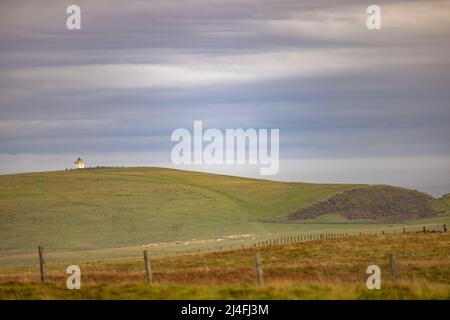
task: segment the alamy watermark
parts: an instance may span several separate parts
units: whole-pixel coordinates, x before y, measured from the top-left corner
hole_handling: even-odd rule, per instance
[[[367,8],[366,13],[370,16],[368,16],[366,21],[366,25],[369,30],[380,30],[381,28],[381,8],[377,5],[371,5]]]
[[[365,273],[370,274],[366,282],[366,285],[369,290],[377,289],[381,289],[381,270],[379,266],[377,265],[369,265]]]
[[[69,15],[66,20],[66,25],[67,29],[72,30],[80,30],[81,28],[81,8],[77,5],[71,5],[66,8],[66,13],[71,15]]]
[[[81,270],[79,266],[77,265],[71,265],[67,267],[66,272],[69,275],[66,281],[66,284],[67,288],[71,290],[76,289],[81,289]]]
[[[66,18],[66,25],[67,29],[72,30],[81,30],[81,7],[75,4],[71,4],[66,9],[66,13],[70,15]],[[369,30],[381,30],[381,10],[380,6],[376,5],[369,5],[366,10],[368,16],[366,21],[366,25]]]
[[[171,141],[179,142],[172,148],[171,159],[174,164],[179,165],[183,164],[188,165],[193,164],[200,165],[204,164],[209,165],[228,165],[241,164],[260,165],[260,175],[274,175],[278,173],[279,169],[279,129],[226,129],[224,134],[221,130],[212,128],[203,131],[203,125],[202,121],[194,121],[194,127],[193,134],[188,130],[183,128],[179,128],[173,131],[171,137]]]

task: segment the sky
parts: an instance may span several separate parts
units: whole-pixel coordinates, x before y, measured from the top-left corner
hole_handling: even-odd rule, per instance
[[[450,191],[450,1],[382,1],[340,0],[292,1],[276,0],[114,1],[45,1],[1,0],[0,5],[0,174],[72,168],[75,158],[82,157],[89,165],[178,167],[171,163],[171,133],[179,127],[193,131],[193,121],[202,120],[204,128],[276,128],[280,130],[280,169],[277,175],[261,178],[258,165],[182,166],[178,168],[285,181],[391,184],[415,189],[439,196]],[[382,26],[380,30],[367,30],[367,6],[377,4],[381,7]],[[68,30],[66,7],[76,3],[81,9],[81,30]]]

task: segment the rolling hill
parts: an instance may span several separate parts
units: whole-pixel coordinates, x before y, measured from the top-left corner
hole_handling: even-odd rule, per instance
[[[328,231],[351,232],[380,227],[380,222],[377,215],[366,215],[366,224],[354,223],[351,216],[319,220],[331,213],[341,213],[335,210],[325,210],[321,213],[303,217],[310,220],[282,223],[285,218],[297,212],[315,209],[343,195],[347,197],[357,190],[364,190],[365,200],[359,195],[363,207],[371,199],[366,194],[379,194],[380,186],[332,184],[287,183],[160,168],[109,168],[6,175],[0,176],[0,257],[33,251],[38,244],[56,250],[91,250],[140,246],[150,243],[183,241],[191,239],[208,239],[227,235],[254,234],[257,238],[265,235]],[[418,205],[428,207],[424,215],[406,215],[404,219],[414,217],[427,217],[426,223],[449,221],[449,197],[438,199],[413,191],[403,189],[402,197],[390,197],[396,201],[413,201],[407,205],[412,211],[422,209],[414,206],[415,200]]]

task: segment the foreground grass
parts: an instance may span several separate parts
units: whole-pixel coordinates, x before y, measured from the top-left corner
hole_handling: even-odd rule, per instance
[[[232,300],[241,300],[250,299],[269,300],[304,299],[315,300],[336,299],[340,300],[361,299],[390,299],[394,300],[415,299],[450,299],[450,294],[448,286],[442,285],[432,285],[420,283],[403,282],[395,286],[388,284],[380,290],[369,290],[363,285],[356,286],[338,282],[334,283],[286,284],[271,284],[261,288],[250,285],[218,286],[199,287],[195,286],[179,286],[171,285],[167,286],[157,285],[150,287],[144,284],[104,284],[91,286],[86,289],[70,291],[66,288],[60,285],[51,284],[44,287],[37,284],[19,284],[11,283],[0,286],[0,299],[30,299],[34,300],[47,299],[82,299],[103,300],[124,299],[179,300],[199,299]]]
[[[450,299],[450,233],[415,233],[402,235],[376,235],[324,240],[259,248],[263,261],[265,286],[256,287],[253,261],[254,251],[250,249],[152,259],[154,282],[152,287],[145,284],[145,276],[142,259],[128,259],[80,263],[82,274],[82,290],[68,290],[65,286],[66,277],[65,270],[67,265],[59,264],[49,265],[49,280],[46,286],[39,285],[39,274],[36,267],[21,267],[0,269],[0,299]],[[366,270],[371,263],[380,266],[382,273],[382,290],[368,290],[365,285],[367,277]],[[398,265],[399,281],[395,285],[390,279],[388,257],[389,253],[395,253]]]

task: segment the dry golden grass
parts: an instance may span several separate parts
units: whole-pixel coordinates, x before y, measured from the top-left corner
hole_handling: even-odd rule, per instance
[[[450,299],[450,233],[416,233],[409,234],[361,236],[281,245],[259,248],[263,261],[265,287],[259,288],[255,285],[254,250],[250,249],[167,257],[153,257],[152,262],[154,284],[152,288],[146,285],[143,259],[130,259],[80,263],[82,274],[82,289],[76,292],[65,288],[66,276],[65,272],[66,264],[48,265],[48,284],[44,287],[39,284],[38,267],[9,268],[0,271],[0,299],[31,298],[69,298],[100,299],[104,298],[137,299],[235,298],[242,299],[252,298],[271,299],[352,299],[356,298],[417,299],[431,298]],[[365,287],[367,267],[372,264],[379,265],[382,271],[382,290],[369,290]],[[396,254],[399,277],[397,285],[391,282],[388,256],[391,252]]]

